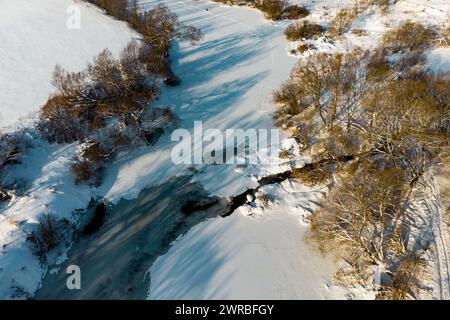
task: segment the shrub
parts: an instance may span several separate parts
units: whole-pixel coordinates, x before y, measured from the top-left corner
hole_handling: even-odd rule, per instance
[[[106,11],[106,13],[112,16],[116,17],[120,19],[124,19],[127,15],[127,9],[129,4],[129,0],[87,0],[87,1],[96,5],[100,7]]]
[[[424,63],[425,65],[426,58],[422,51],[423,50],[412,50],[414,51],[409,51],[403,54],[402,56],[394,65],[395,70],[397,71],[401,78],[406,79],[421,79],[424,75],[426,71]]]
[[[352,28],[351,33],[357,36],[368,36],[368,32],[366,30],[360,29],[353,29]]]
[[[282,159],[288,159],[292,158],[292,155],[290,151],[283,149],[285,150],[280,150],[279,154],[279,158]]]
[[[384,81],[394,75],[394,71],[386,60],[385,56],[381,50],[377,50],[368,58],[367,69],[368,77],[373,81]]]
[[[324,142],[324,154],[326,158],[337,159],[344,156],[358,153],[360,147],[364,144],[359,141],[357,134],[351,130],[346,130],[341,127],[336,126],[330,131],[328,136]]]
[[[115,155],[117,144],[114,149],[109,146],[109,137],[105,137],[105,139],[102,143],[93,141],[83,148],[78,159],[72,164],[70,171],[74,175],[76,184],[85,183],[95,185],[99,185],[101,182],[101,175],[107,162]]]
[[[51,214],[45,213],[39,220],[37,230],[33,231],[28,235],[27,240],[30,241],[34,244],[35,254],[44,261],[46,257],[50,250],[58,246],[64,238],[64,234],[67,229],[70,225],[67,220],[63,220],[57,221]]]
[[[3,202],[8,201],[10,200],[12,196],[11,195],[4,185],[0,182],[0,205]]]
[[[352,52],[345,55],[339,54],[334,55],[322,53],[315,55],[305,60],[301,60],[297,67],[293,71],[289,80],[282,85],[281,89],[275,92],[274,97],[275,102],[282,104],[275,113],[276,123],[287,127],[294,125],[298,122],[298,115],[309,109],[315,110],[316,115],[312,115],[313,122],[317,115],[326,127],[332,128],[338,116],[342,114],[348,113],[352,110],[340,110],[353,108],[356,102],[355,97],[358,99],[365,87],[355,86],[355,78],[359,77],[361,67],[358,63],[362,60],[362,53]],[[350,104],[345,101],[351,98],[353,100]],[[363,80],[362,77],[357,80]]]
[[[125,128],[131,123],[134,127],[138,137],[144,137],[145,130],[135,125],[143,122],[141,118],[149,102],[156,98],[157,92],[156,80],[162,77],[168,77],[169,82],[177,78],[171,71],[167,58],[169,53],[170,43],[175,38],[196,41],[202,37],[200,31],[192,26],[184,25],[167,7],[160,5],[146,11],[140,9],[136,2],[127,5],[127,1],[89,1],[104,8],[109,13],[127,21],[143,36],[143,42],[132,41],[122,52],[119,59],[114,58],[108,50],[101,52],[87,68],[81,72],[68,72],[58,66],[55,69],[52,82],[57,91],[41,109],[40,120],[38,127],[49,142],[66,143],[78,140],[83,141],[90,139],[93,133],[105,128],[108,122],[119,120],[121,126]],[[148,118],[145,122],[148,128]]]
[[[332,36],[340,36],[346,32],[347,32],[353,22],[357,16],[359,11],[355,8],[344,8],[339,11],[336,16],[332,21],[328,30],[329,34]]]
[[[70,169],[70,171],[75,178],[75,183],[77,184],[86,183],[97,186],[101,184],[101,176],[104,169],[104,162],[97,162],[88,160],[86,159],[80,158],[75,160]]]
[[[20,163],[21,147],[21,142],[18,134],[1,134],[0,132],[0,204],[3,202],[8,201],[12,198],[12,194],[9,187],[6,185],[2,178],[2,172],[6,166],[15,164]]]
[[[305,17],[309,15],[310,14],[309,10],[304,7],[299,6],[295,5],[291,5],[283,9],[282,16],[283,18],[290,19],[300,19]]]
[[[389,7],[390,3],[390,0],[361,0],[358,2],[358,6],[360,10],[365,10],[369,7],[373,6],[377,6],[381,8],[383,13],[385,13]]]
[[[302,54],[308,51],[313,50],[317,50],[317,48],[314,44],[310,43],[303,43],[298,46],[298,51],[301,55]]]
[[[284,32],[288,40],[293,41],[304,39],[310,39],[323,33],[324,29],[322,26],[308,21],[304,21],[301,23],[294,23],[289,25]]]
[[[446,121],[450,121],[450,90],[447,89],[450,87],[450,73],[443,73],[445,74],[440,74],[430,77],[429,82],[430,80],[431,87],[430,93],[438,105],[442,113],[442,119]]]
[[[297,125],[296,116],[299,114],[306,108],[301,102],[302,94],[298,87],[298,85],[291,80],[289,80],[283,84],[279,90],[274,91],[273,96],[274,102],[280,104],[277,110],[275,111],[274,118],[276,125],[285,128],[291,127]]]
[[[420,283],[425,271],[426,265],[423,259],[415,255],[405,257],[400,261],[399,265],[393,275],[391,284],[383,288],[382,292],[378,293],[376,297],[377,300],[405,300],[415,295],[419,289]]]
[[[180,39],[189,40],[193,42],[200,40],[202,35],[199,29],[192,26],[182,24],[178,19],[179,18],[164,5],[159,5],[148,11],[138,13],[139,17],[138,21],[143,21],[136,26],[138,32],[142,33],[144,42],[161,54],[165,58],[167,58],[169,54],[170,43],[172,39]]]
[[[312,122],[306,121],[298,124],[297,127],[293,128],[291,135],[301,146],[302,151],[310,146],[312,137],[314,133],[314,125]]]
[[[274,20],[278,20],[282,18],[283,10],[284,6],[283,1],[279,0],[262,0],[254,6],[262,11],[267,19]]]
[[[0,170],[5,166],[9,164],[13,164],[18,163],[21,152],[20,142],[18,137],[12,134],[0,134]]]
[[[433,41],[436,37],[436,32],[432,28],[428,27],[424,27],[422,24],[413,22],[407,22],[401,26],[386,33],[383,38],[383,45],[384,49],[389,51],[396,52],[402,51],[408,49],[411,51],[418,50],[422,50],[429,46]]]
[[[38,128],[50,143],[67,143],[83,139],[84,135],[83,129],[80,122],[81,118],[79,107],[73,105],[69,98],[60,95],[56,95],[49,98],[45,105],[40,109],[40,120],[38,124]]]
[[[448,28],[443,28],[440,33],[439,36],[439,40],[438,38],[437,45],[440,47],[449,47],[450,45],[450,26],[446,27]]]
[[[299,182],[305,185],[310,186],[326,183],[331,177],[328,166],[324,165],[315,165],[311,167],[299,168],[301,169],[294,168],[290,176],[295,179]]]

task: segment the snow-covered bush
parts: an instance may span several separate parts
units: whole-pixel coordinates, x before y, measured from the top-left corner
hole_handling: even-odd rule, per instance
[[[334,37],[336,36],[340,36],[349,30],[353,22],[357,16],[359,12],[357,8],[344,8],[339,11],[333,20],[332,20],[328,29],[328,34]]]
[[[2,174],[8,164],[9,165],[16,164],[20,162],[21,149],[20,132],[12,134],[4,134],[0,133],[0,204],[5,201],[10,200],[12,196],[10,188],[5,184],[3,179]]]
[[[313,43],[307,42],[305,42],[298,45],[297,49],[300,54],[302,54],[310,50],[317,50],[317,48]],[[295,52],[294,53],[295,55]]]
[[[114,16],[121,19],[125,18],[127,14],[127,9],[129,5],[130,1],[128,0],[86,0],[100,7],[105,10],[107,14]]]
[[[159,67],[147,62],[152,52],[144,53],[146,46],[140,46],[134,42],[128,45],[122,53],[120,59],[114,59],[109,51],[105,50],[96,57],[93,62],[88,65],[87,69],[77,73],[67,72],[57,65],[53,77],[53,83],[57,90],[57,94],[51,97],[41,110],[41,122],[39,127],[50,142],[69,142],[88,139],[91,134],[106,126],[111,119],[117,119],[125,125],[126,119],[136,112],[141,113],[146,108],[148,103],[156,97],[157,91],[155,81],[159,75],[160,71]]]
[[[440,32],[439,33],[439,39],[437,39],[437,46],[442,47],[449,47],[450,45],[450,26],[445,27],[447,28],[442,28]]]
[[[99,128],[94,135],[91,135],[89,142],[85,143],[78,157],[74,161],[70,170],[74,177],[77,184],[86,183],[93,185],[99,185],[102,181],[102,174],[107,163],[114,159],[118,152],[131,146],[135,147],[143,143],[147,145],[153,145],[165,131],[165,130],[175,122],[175,118],[169,108],[148,108],[135,112],[131,112],[120,119],[111,120],[106,127]]]
[[[381,8],[382,12],[386,12],[390,5],[390,1],[392,0],[360,0],[356,2],[359,9],[361,10],[365,10],[372,7],[377,7]],[[394,0],[395,3],[396,0]]]
[[[0,134],[0,171],[6,164],[13,164],[18,162],[21,151],[20,140],[18,136],[14,134]]]
[[[296,5],[291,5],[284,8],[282,14],[282,18],[295,20],[296,19],[300,19],[305,17],[309,15],[310,13],[308,9],[307,8]]]
[[[56,94],[50,97],[46,104],[42,108],[38,128],[49,141],[58,143],[91,140],[94,133],[98,135],[98,131],[104,129],[112,122],[117,121],[122,128],[132,127],[135,132],[134,138],[140,138],[151,137],[151,144],[162,128],[157,124],[151,124],[151,117],[144,118],[151,114],[147,112],[149,103],[156,98],[158,91],[158,79],[165,77],[175,77],[170,69],[167,58],[171,41],[176,38],[181,39],[199,40],[201,36],[200,31],[194,27],[182,24],[176,15],[169,11],[167,7],[160,5],[148,11],[141,10],[137,3],[132,3],[128,6],[124,6],[122,1],[90,1],[104,8],[110,13],[130,23],[143,37],[142,43],[133,40],[122,52],[119,58],[114,58],[108,50],[101,52],[87,68],[80,72],[68,72],[57,65],[53,75],[53,84],[57,90]],[[159,116],[152,120],[163,122],[163,116]],[[126,14],[116,15],[124,10]],[[150,130],[152,126],[156,129]]]
[[[284,2],[280,0],[261,0],[255,4],[256,8],[257,8],[262,11],[267,19],[274,20],[278,20],[282,18],[284,6]]]
[[[64,239],[68,229],[71,228],[70,223],[66,220],[58,220],[49,213],[44,213],[40,219],[38,223],[37,228],[27,235],[27,240],[32,242],[34,246],[35,253],[43,262],[47,258],[47,254],[53,249],[59,245]]]
[[[406,50],[412,51],[417,50],[423,50],[432,44],[435,39],[437,35],[436,31],[433,28],[424,26],[422,24],[415,22],[406,22],[401,26],[386,33],[383,38],[383,45],[384,49],[395,53]]]
[[[323,33],[324,29],[321,25],[304,20],[302,23],[298,22],[289,25],[284,32],[287,39],[291,41],[295,41],[303,39],[311,39]]]
[[[299,168],[301,169],[294,168],[292,171],[291,177],[295,179],[299,182],[305,185],[310,186],[327,183],[331,176],[329,166],[323,165],[318,164],[311,167],[305,168]]]
[[[416,79],[422,78],[426,72],[425,62],[426,62],[425,50],[433,44],[437,37],[437,32],[431,27],[426,27],[419,23],[407,22],[397,28],[387,32],[384,36],[381,50],[386,58],[389,62],[393,70],[395,70],[401,78]]]
[[[279,158],[282,159],[291,159],[292,157],[292,155],[290,151],[285,149],[281,149],[283,150],[280,150],[279,154]]]
[[[376,300],[408,300],[410,297],[417,298],[417,293],[426,272],[426,263],[423,259],[416,255],[412,254],[403,258],[396,269],[393,273],[390,283],[383,286],[382,291],[376,295]]]
[[[93,161],[81,158],[77,158],[71,167],[70,171],[74,177],[76,184],[86,183],[88,184],[97,186],[101,184],[101,180],[102,174],[104,170],[104,161]]]

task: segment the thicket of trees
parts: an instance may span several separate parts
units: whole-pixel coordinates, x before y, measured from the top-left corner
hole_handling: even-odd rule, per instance
[[[131,27],[141,34],[143,42],[150,46],[154,54],[167,58],[169,54],[170,42],[174,39],[187,39],[193,41],[197,41],[201,39],[201,31],[195,27],[181,23],[176,15],[170,11],[165,5],[159,5],[149,10],[143,10],[139,5],[137,0],[84,0],[88,2],[93,3],[102,8],[109,14],[129,23]]]
[[[345,166],[336,162],[337,182],[318,210],[311,217],[311,228],[308,238],[325,252],[334,251],[362,275],[369,265],[385,266],[385,271],[392,275],[390,283],[383,283],[383,291],[378,298],[404,298],[414,294],[412,288],[421,269],[420,259],[408,246],[408,236],[413,217],[408,216],[405,206],[411,191],[443,147],[448,145],[450,134],[450,73],[431,75],[426,73],[421,59],[412,59],[411,54],[421,57],[425,49],[433,43],[437,33],[432,29],[410,22],[387,33],[380,48],[372,52],[358,50],[345,54],[318,54],[300,61],[290,77],[274,95],[274,99],[280,106],[275,115],[276,122],[284,128],[293,129],[293,137],[306,146],[312,149],[316,159],[339,159],[346,155],[354,155],[356,160]],[[395,52],[397,59],[389,58]]]
[[[360,270],[364,270],[367,265],[385,263],[390,254],[394,256],[405,252],[403,237],[404,227],[404,220],[408,218],[403,207],[403,202],[408,191],[404,171],[393,166],[382,168],[369,161],[351,164],[352,175],[341,179],[339,187],[332,190],[330,194],[322,204],[321,208],[315,212],[311,219],[311,235],[317,242],[322,251],[329,251],[330,242],[337,248],[346,261]]]
[[[140,128],[137,122],[147,108],[147,104],[156,97],[157,93],[156,79],[163,73],[162,68],[163,63],[161,59],[159,64],[155,64],[153,58],[148,59],[148,54],[151,49],[146,46],[141,46],[136,42],[132,42],[124,50],[119,59],[114,58],[109,51],[105,50],[96,57],[93,62],[88,65],[87,69],[80,72],[68,72],[57,65],[55,69],[52,83],[57,91],[41,109],[41,128],[50,142],[67,143],[77,140],[83,141],[87,139],[97,130],[106,126],[109,119],[115,118],[121,127],[134,123]]]
[[[149,108],[148,104],[156,97],[158,92],[157,79],[164,71],[162,59],[152,56],[151,47],[145,44],[141,45],[136,42],[131,42],[124,50],[118,59],[114,58],[108,50],[103,51],[88,66],[86,70],[76,73],[68,72],[57,66],[54,71],[53,84],[57,89],[57,93],[51,97],[41,110],[39,129],[50,142],[67,143],[78,141],[88,144],[72,169],[77,182],[87,181],[98,184],[102,166],[123,146],[138,144],[140,140],[152,145],[164,128],[172,122],[173,117],[169,109]]]
[[[156,99],[160,80],[166,78],[166,83],[173,85],[176,81],[175,76],[171,71],[168,58],[170,45],[173,39],[188,39],[195,42],[202,36],[198,29],[180,23],[176,15],[169,11],[167,7],[160,5],[148,11],[141,10],[136,1],[132,2],[115,0],[116,1],[90,1],[103,8],[109,14],[126,21],[142,35],[142,40],[131,41],[117,59],[107,50],[103,50],[82,72],[68,72],[56,65],[52,83],[57,90],[42,108],[38,128],[51,143],[70,143],[78,140],[84,144],[81,152],[71,169],[77,183],[86,182],[99,185],[104,165],[111,160],[123,146],[136,145],[142,141],[152,145],[173,121],[174,117],[168,108],[150,108],[148,104]]]

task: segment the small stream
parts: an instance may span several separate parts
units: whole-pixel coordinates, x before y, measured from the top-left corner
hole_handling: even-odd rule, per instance
[[[133,200],[122,200],[112,207],[106,206],[106,216],[102,217],[103,209],[94,208],[85,214],[90,218],[85,223],[68,254],[68,258],[61,266],[49,266],[49,270],[59,268],[57,273],[47,273],[42,286],[35,295],[35,299],[56,299],[60,300],[73,299],[146,299],[149,288],[149,269],[157,257],[165,253],[172,242],[198,223],[208,218],[220,215],[227,211],[228,202],[220,198],[210,197],[200,184],[190,182],[191,177],[187,176],[172,179],[162,185],[148,188],[140,193],[139,197]],[[81,290],[69,290],[66,285],[68,275],[65,271],[69,265],[78,265],[81,270]]]
[[[175,177],[163,184],[143,190],[135,200],[120,200],[117,205],[109,207],[100,202],[86,213],[86,219],[72,248],[68,254],[69,258],[61,265],[52,267],[58,268],[58,272],[48,273],[44,279],[41,289],[36,292],[35,299],[146,299],[150,284],[148,270],[157,258],[167,252],[172,242],[185,233],[193,226],[206,219],[219,216],[225,217],[230,215],[239,207],[247,203],[249,195],[254,196],[258,189],[266,185],[279,183],[292,176],[293,170],[302,171],[312,170],[318,165],[326,165],[353,160],[356,155],[347,155],[333,159],[325,159],[296,168],[261,178],[256,188],[252,188],[227,200],[209,195],[200,184],[190,182],[192,176]],[[67,275],[65,271],[69,265],[78,265],[81,270],[81,290],[69,290],[66,285]]]

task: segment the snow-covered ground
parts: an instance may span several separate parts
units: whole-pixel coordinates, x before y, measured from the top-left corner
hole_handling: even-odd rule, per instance
[[[342,299],[355,298],[364,299],[373,299],[373,295],[362,288],[345,289],[335,284],[333,279],[337,268],[331,257],[321,256],[306,243],[304,237],[307,230],[307,217],[315,208],[323,195],[327,190],[326,186],[307,187],[290,181],[285,181],[280,184],[266,186],[260,189],[255,202],[241,207],[231,216],[224,218],[217,218],[206,221],[192,228],[187,235],[175,241],[169,253],[159,258],[150,269],[151,281],[149,299]],[[268,204],[264,201],[268,196]]]
[[[307,227],[304,218],[317,204],[325,189],[308,190],[304,186],[287,182],[260,190],[271,195],[273,202],[266,207],[245,205],[230,217],[210,219],[198,225],[176,241],[168,253],[160,257],[150,269],[151,282],[149,298],[305,298],[372,298],[373,294],[360,288],[346,289],[333,283],[336,262],[312,250],[302,239]],[[171,1],[144,0],[141,4],[150,7],[163,2],[179,15],[182,21],[200,28],[205,37],[197,46],[186,42],[176,42],[171,53],[174,72],[182,78],[180,87],[163,89],[158,105],[171,107],[180,119],[180,126],[191,130],[195,120],[202,120],[204,128],[271,128],[273,107],[271,94],[289,75],[298,58],[288,55],[291,45],[284,38],[283,31],[288,22],[269,22],[257,10],[244,7],[230,7],[202,0]],[[123,154],[108,168],[103,185],[96,189],[75,186],[67,170],[77,150],[77,145],[53,146],[38,140],[24,156],[23,163],[9,172],[9,179],[15,178],[27,182],[24,195],[16,198],[0,214],[0,298],[25,297],[36,290],[47,270],[32,253],[25,233],[44,211],[76,221],[78,217],[72,212],[86,207],[91,197],[100,196],[115,202],[121,198],[134,199],[144,187],[160,184],[172,177],[186,173],[187,166],[174,166],[169,157],[174,144],[166,134],[156,145]],[[124,24],[102,15],[96,9],[82,5],[82,30],[66,30],[67,6],[73,2],[66,0],[5,0],[0,3],[0,26],[8,29],[17,27],[15,19],[2,16],[7,12],[24,15],[19,33],[1,34],[0,39],[11,45],[0,47],[1,84],[5,89],[0,94],[8,109],[0,109],[2,115],[17,109],[16,102],[21,100],[21,116],[40,107],[52,90],[50,84],[51,72],[56,62],[72,70],[78,70],[100,50],[108,48],[115,53],[134,35]],[[438,0],[427,1],[427,6],[408,0],[400,0],[386,17],[377,13],[357,19],[358,28],[367,28],[370,35],[358,38],[352,35],[333,46],[326,46],[324,50],[344,50],[355,45],[372,48],[389,23],[398,23],[406,17],[442,24],[448,16],[447,6]],[[277,171],[273,168],[238,168],[234,166],[208,166],[195,175],[195,180],[203,184],[209,192],[223,196],[235,195],[255,185],[255,175]],[[312,11],[311,18],[326,24],[337,11],[339,1],[323,0],[313,2],[302,0]],[[450,60],[445,52],[430,52],[429,67],[435,66],[436,58],[444,65]],[[33,50],[16,48],[18,36],[31,40]],[[21,64],[16,58],[30,51],[29,59]],[[18,117],[3,116],[9,126]],[[34,23],[35,14],[46,18],[38,19],[39,29]],[[25,82],[34,93],[26,95]],[[18,78],[21,73],[30,75]],[[13,9],[3,11],[5,6]]]
[[[122,22],[113,20],[101,14],[95,9],[79,3],[73,0],[2,0],[0,4],[0,62],[0,127],[12,125],[20,118],[34,114],[47,100],[49,93],[53,91],[51,83],[52,73],[56,64],[60,64],[69,70],[76,71],[83,69],[88,61],[95,55],[106,48],[117,54],[136,34]],[[71,8],[76,4],[80,10],[80,29],[69,28],[74,12]]]

